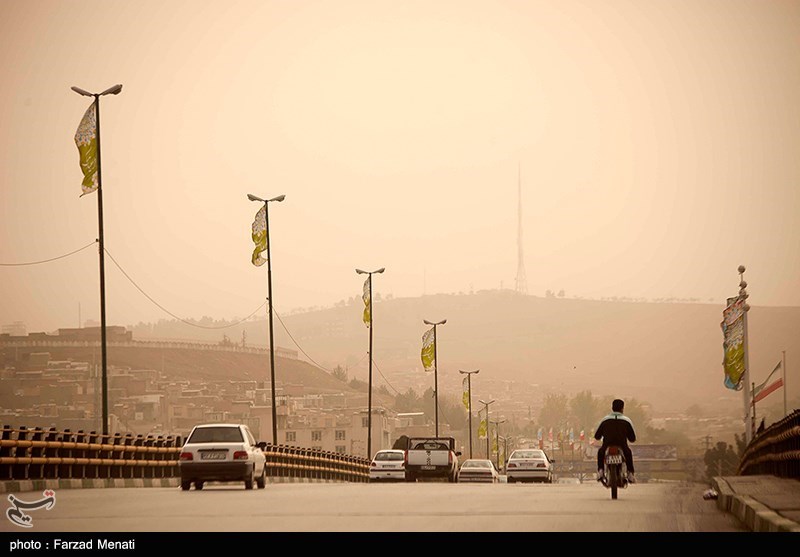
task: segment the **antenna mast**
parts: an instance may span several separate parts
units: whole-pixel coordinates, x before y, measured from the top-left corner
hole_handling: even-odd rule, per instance
[[[524,264],[523,245],[522,222],[521,188],[521,169],[518,163],[518,250],[518,264],[517,275],[515,281],[515,288],[518,293],[523,294],[527,294],[527,287],[526,274]]]

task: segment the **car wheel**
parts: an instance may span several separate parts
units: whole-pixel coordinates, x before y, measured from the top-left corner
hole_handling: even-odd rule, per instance
[[[185,491],[189,490],[191,486],[191,482],[189,481],[181,481],[181,482],[180,486],[181,490]]]
[[[245,489],[248,490],[252,490],[254,485],[255,479],[255,472],[254,467],[250,469],[249,477],[244,481]]]
[[[204,481],[195,481],[195,490],[199,491],[203,489],[204,485]]]
[[[260,489],[264,489],[266,485],[266,466],[262,466],[262,472],[258,479],[257,480],[257,487]]]
[[[507,477],[507,483],[515,483],[516,480],[512,477]]]

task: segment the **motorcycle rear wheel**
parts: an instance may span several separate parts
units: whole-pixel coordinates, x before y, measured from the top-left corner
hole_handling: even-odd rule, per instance
[[[611,465],[608,470],[608,481],[611,491],[611,496],[612,500],[616,500],[618,497],[619,473],[619,467]]]

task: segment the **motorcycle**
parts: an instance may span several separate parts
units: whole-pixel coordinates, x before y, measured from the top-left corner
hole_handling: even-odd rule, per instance
[[[621,447],[613,445],[607,447],[604,457],[604,479],[602,483],[606,487],[611,489],[611,498],[615,501],[618,497],[618,489],[627,487],[628,483],[627,476],[627,472],[624,455]]]

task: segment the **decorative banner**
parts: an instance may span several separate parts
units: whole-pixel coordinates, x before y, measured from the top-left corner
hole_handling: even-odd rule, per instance
[[[363,320],[365,324],[369,329],[371,321],[371,303],[370,280],[369,276],[365,281],[363,287],[363,291],[362,298],[365,304],[365,308],[363,314]]]
[[[574,446],[574,432],[573,428],[570,428],[569,431],[569,444],[570,448],[573,448]]]
[[[757,397],[767,384],[772,376],[779,370],[780,370],[782,366],[782,362],[779,361],[773,370],[766,379],[766,380],[759,385],[754,388],[753,395],[755,397]],[[754,400],[757,402],[759,399]]]
[[[82,192],[81,197],[96,190],[99,186],[98,167],[98,161],[97,156],[98,150],[96,116],[95,100],[86,111],[79,124],[74,139],[78,149],[80,158],[80,164],[84,177],[82,183]]]
[[[434,370],[436,346],[435,345],[435,327],[433,327],[424,333],[422,339],[423,343],[421,353],[421,357],[422,363],[426,372],[432,371]]]
[[[470,402],[470,397],[469,380],[468,376],[465,376],[462,382],[463,390],[462,401],[466,409],[469,410]]]
[[[779,377],[775,382],[765,388],[761,388],[754,396],[754,402],[758,402],[776,390],[784,385],[783,378]]]
[[[537,434],[538,446],[541,449],[545,448],[544,447],[543,434],[543,429],[541,426],[538,430]]]
[[[549,431],[549,441],[553,442],[553,428],[551,427]]]
[[[478,430],[478,439],[486,439],[487,435],[487,430],[486,417],[480,419]],[[478,413],[478,417],[480,418],[481,412],[479,409]]]
[[[252,225],[252,232],[251,236],[255,246],[251,259],[254,266],[262,266],[267,260],[261,255],[267,249],[266,228],[266,203],[259,210]]]
[[[745,371],[744,336],[744,309],[745,299],[742,295],[727,299],[727,305],[723,313],[723,319],[721,323],[724,339],[723,345],[724,351],[723,365],[725,376],[724,384],[728,388],[734,390],[740,390],[744,387],[741,383]]]

